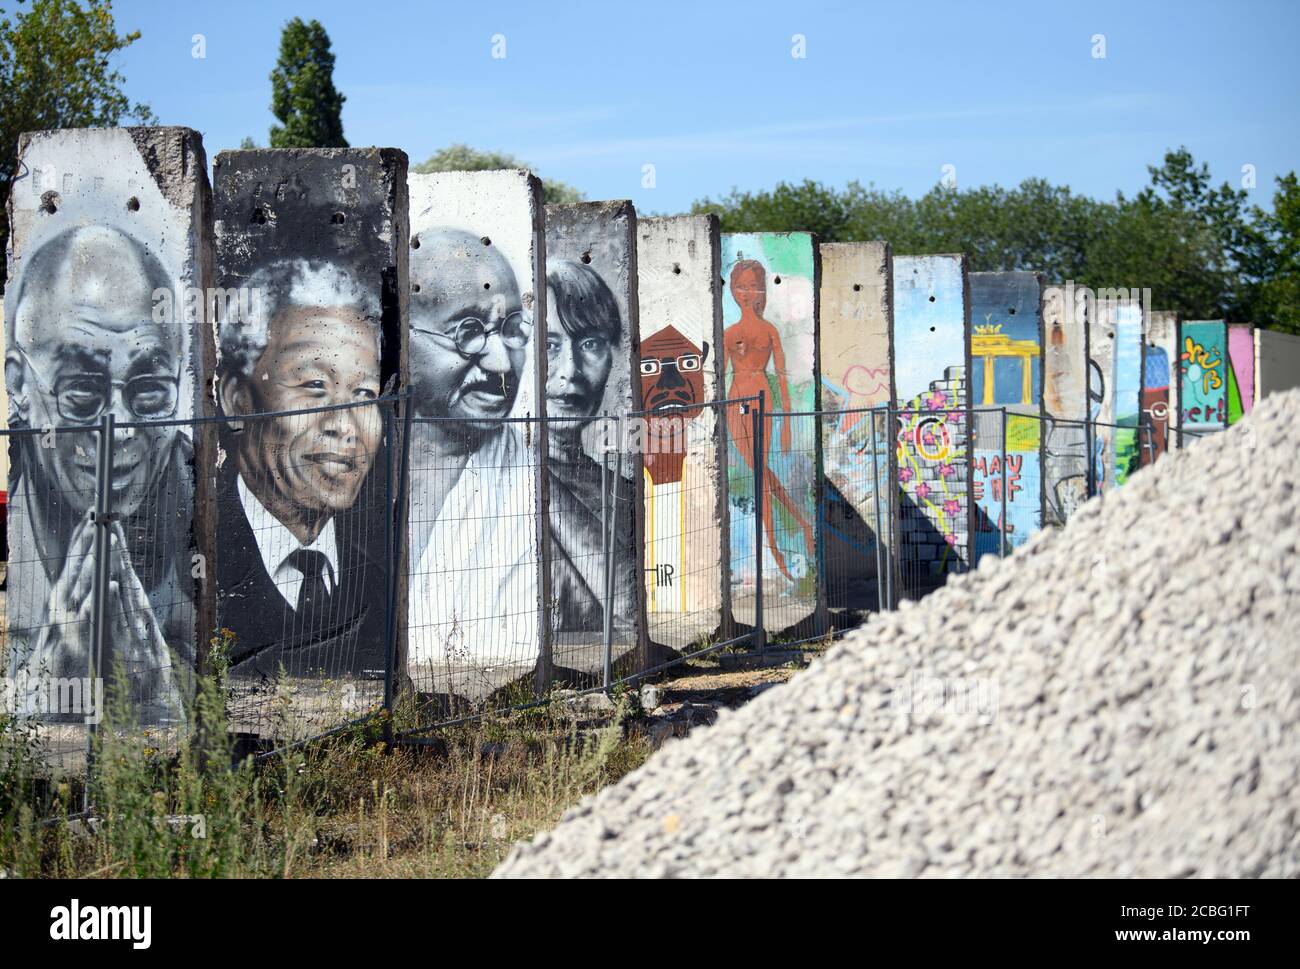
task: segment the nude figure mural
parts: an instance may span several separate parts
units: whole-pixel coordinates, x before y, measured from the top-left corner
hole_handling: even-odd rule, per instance
[[[727,400],[764,396],[767,415],[762,423],[761,507],[755,508],[754,491],[757,450],[752,416],[737,406],[727,407],[726,420],[730,447],[729,486],[732,504],[731,548],[733,600],[740,622],[751,622],[757,554],[763,554],[764,614],[766,628],[774,633],[792,628],[817,614],[819,590],[815,528],[817,493],[816,472],[820,442],[816,418],[796,415],[816,409],[816,257],[812,235],[805,233],[764,233],[747,235],[723,235],[723,276],[729,288],[724,301],[723,365]],[[762,547],[757,549],[753,514],[762,518]]]

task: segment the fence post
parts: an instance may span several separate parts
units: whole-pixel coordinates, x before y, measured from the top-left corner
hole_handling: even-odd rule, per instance
[[[899,420],[898,413],[892,405],[887,405],[885,413],[886,454],[888,462],[887,486],[890,542],[889,541],[890,557],[888,581],[888,602],[890,611],[896,608],[899,598],[898,585],[902,584],[901,497],[901,490],[898,483],[897,452],[898,448]]]
[[[104,659],[107,651],[108,597],[110,578],[112,471],[112,455],[115,432],[115,416],[109,409],[101,418],[97,451],[94,549],[95,565],[91,620],[92,628],[92,645],[89,658],[91,690],[97,677],[104,677]],[[87,724],[87,745],[83,809],[88,813],[91,808],[91,792],[95,757],[94,745],[98,724],[93,721]],[[105,689],[102,695],[107,698],[109,691]],[[97,712],[102,719],[103,710]]]
[[[1006,554],[1006,539],[1008,494],[1007,445],[1008,419],[1007,409],[1004,405],[1001,409],[1001,471],[999,541],[999,557],[1004,558]]]
[[[385,641],[386,649],[383,705],[384,717],[383,732],[386,745],[391,746],[393,705],[397,628],[396,609],[400,562],[400,542],[397,538],[397,522],[405,517],[394,490],[393,473],[393,421],[389,409],[381,405],[383,428],[383,463],[385,471],[385,499],[386,503],[385,530],[386,549],[388,553],[388,573]]]
[[[620,417],[619,432],[620,445],[616,452],[615,467],[610,485],[608,502],[609,508],[608,521],[604,537],[604,584],[605,604],[603,614],[603,686],[608,691],[612,682],[612,645],[614,608],[616,592],[615,569],[615,558],[618,515],[618,490],[621,477],[622,459],[622,421]],[[608,461],[608,453],[602,454],[602,478]],[[604,513],[605,499],[602,494],[602,513]],[[607,414],[606,420],[612,420]]]
[[[760,391],[753,411],[752,426],[755,515],[755,588],[754,623],[753,635],[756,648],[760,655],[766,651],[766,636],[763,612],[763,492],[765,468],[765,391]]]
[[[877,596],[877,612],[884,610],[884,598],[882,560],[880,501],[880,485],[876,433],[876,414],[873,408],[868,415],[871,425],[871,460],[873,480],[873,503]]]
[[[1086,473],[1085,477],[1086,485],[1086,496],[1092,499],[1096,494],[1094,455],[1095,426],[1090,416],[1084,421],[1086,457]]]

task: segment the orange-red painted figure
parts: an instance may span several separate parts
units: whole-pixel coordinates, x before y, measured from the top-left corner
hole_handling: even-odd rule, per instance
[[[732,377],[727,392],[728,399],[751,397],[769,389],[767,369],[769,361],[774,364],[780,390],[779,411],[791,411],[790,394],[781,337],[775,326],[763,317],[766,304],[766,271],[759,261],[742,259],[733,266],[730,278],[731,293],[741,311],[740,319],[724,331],[723,366],[730,364]],[[794,580],[777,543],[772,505],[774,498],[803,529],[808,556],[813,552],[812,528],[765,460],[764,469],[762,517],[767,540],[778,568],[787,579]],[[730,406],[727,411],[727,422],[732,441],[749,467],[754,467],[754,446],[751,417]],[[789,451],[793,445],[790,418],[782,418],[780,450]],[[765,419],[763,433],[765,449],[771,449],[771,416]]]

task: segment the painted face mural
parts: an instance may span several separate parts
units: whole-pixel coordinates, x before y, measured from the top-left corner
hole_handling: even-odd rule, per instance
[[[608,578],[612,579],[610,658],[615,663],[637,644],[637,591],[641,576],[637,561],[632,501],[639,463],[625,456],[621,463],[591,445],[595,438],[609,445],[611,425],[591,426],[590,418],[601,412],[604,402],[627,410],[632,346],[624,324],[630,288],[627,272],[633,240],[631,207],[611,213],[609,203],[583,203],[548,207],[546,408],[548,417],[549,530],[551,546],[551,590],[555,604],[554,665],[591,675],[603,668]],[[607,577],[604,549],[612,527],[612,576]],[[618,492],[623,499],[611,506],[615,472],[622,471]]]
[[[1153,313],[1149,327],[1149,342],[1144,349],[1141,406],[1142,423],[1139,429],[1139,461],[1142,466],[1151,464],[1167,451],[1169,442],[1170,412],[1170,357],[1164,343],[1172,345],[1176,323],[1165,314]]]
[[[273,418],[260,423],[259,433],[245,435],[241,441],[241,471],[259,492],[274,492],[277,507],[295,506],[305,515],[328,515],[352,507],[379,445],[380,421],[373,408],[353,408]],[[379,365],[377,341],[372,324],[345,307],[286,307],[271,324],[271,337],[254,367],[255,379],[248,381],[248,392],[256,412],[288,411],[373,401],[379,396]]]
[[[166,419],[176,415],[180,370],[180,335],[177,328],[153,321],[152,292],[171,286],[160,264],[129,236],[117,230],[97,227],[71,230],[51,240],[31,256],[19,283],[15,343],[7,368],[10,390],[23,420],[35,427],[97,424],[104,413],[111,410],[119,423]],[[113,508],[120,514],[133,515],[156,485],[168,461],[176,426],[118,431],[113,461]],[[64,490],[75,511],[84,512],[93,505],[97,462],[92,436],[59,435],[51,448],[35,448],[33,454],[46,480]]]
[[[366,622],[368,597],[382,594],[383,571],[370,567],[366,538],[378,527],[361,496],[381,448],[382,417],[377,407],[364,406],[381,396],[379,301],[355,273],[323,260],[283,259],[265,265],[250,276],[246,286],[256,294],[249,315],[229,314],[219,326],[222,354],[219,381],[222,410],[229,418],[267,413],[276,415],[229,423],[225,430],[231,460],[221,476],[222,528],[229,549],[219,560],[223,624],[237,633],[234,673],[270,675],[282,666],[292,675],[341,675],[378,667],[383,645],[376,621]]]
[[[185,722],[198,627],[210,628],[191,569],[194,559],[212,553],[201,530],[194,528],[196,465],[192,425],[202,360],[195,348],[202,326],[183,309],[178,294],[198,285],[206,270],[206,163],[198,133],[178,128],[55,130],[24,135],[18,144],[23,184],[10,198],[10,279],[6,295],[5,366],[11,428],[7,533],[9,550],[4,659],[17,714],[68,725],[99,722],[104,702],[121,703],[120,714],[150,725]],[[45,687],[72,679],[82,685],[81,697],[54,697]],[[176,165],[156,169],[146,160],[165,145]],[[97,602],[94,578],[106,577],[106,596]],[[100,430],[110,417],[116,425],[107,441]],[[101,500],[108,504],[108,519],[93,514]]]
[[[645,409],[659,411],[680,411],[680,416],[688,418],[699,412],[695,406],[704,399],[703,365],[709,355],[707,342],[702,349],[683,336],[672,326],[667,326],[646,339],[641,345],[641,387]]]
[[[418,413],[425,417],[455,417],[485,431],[511,412],[518,391],[533,322],[525,315],[515,274],[499,249],[484,244],[481,238],[460,230],[436,229],[419,234],[420,248],[412,253],[412,273],[422,280],[419,293],[412,292],[411,382]]]
[[[552,322],[547,335],[547,412],[550,417],[591,417],[599,411],[613,364],[613,354],[620,341],[622,322],[613,295],[594,270],[581,264],[561,261],[548,271],[548,316]],[[579,429],[582,425],[575,420],[569,425]]]
[[[726,375],[726,397],[733,400],[764,395],[768,414],[763,423],[761,461],[751,416],[739,407],[727,407],[733,596],[744,601],[756,589],[758,555],[764,556],[763,580],[773,597],[765,616],[774,628],[791,628],[816,610],[817,589],[815,536],[816,488],[812,456],[817,432],[811,419],[791,415],[813,409],[817,401],[814,346],[816,341],[815,290],[817,285],[815,247],[808,233],[754,233],[723,236],[722,275],[728,286],[723,302],[722,366]],[[762,471],[761,500],[754,502],[756,468]],[[752,522],[756,511],[762,533]]]
[[[701,349],[683,336],[673,326],[667,326],[643,341],[641,348],[641,383],[644,408],[657,413],[648,418],[648,436],[645,463],[653,484],[681,482],[686,448],[687,422],[700,412],[697,406],[705,397],[703,368],[708,356],[708,343]]]
[[[545,406],[541,351],[545,351],[546,281],[536,276],[544,241],[539,182],[525,171],[502,171],[411,174],[408,180],[411,220],[409,241],[409,379],[415,403],[410,446],[410,506],[408,538],[407,671],[418,689],[480,701],[495,690],[534,675],[541,650],[541,563],[537,514],[543,464],[540,445],[548,439],[535,421]]]
[[[719,376],[716,367],[721,339],[720,296],[723,282],[716,268],[720,255],[718,224],[714,215],[639,219],[636,258],[640,365],[631,378],[639,381],[640,408],[666,412],[647,418],[643,450],[645,594],[651,642],[683,648],[717,628],[730,587],[721,556],[729,535],[718,510],[722,505],[727,456],[716,444],[723,407],[707,406],[718,396]]]

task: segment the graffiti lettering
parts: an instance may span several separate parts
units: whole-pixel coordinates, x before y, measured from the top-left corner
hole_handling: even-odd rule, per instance
[[[1224,386],[1221,372],[1222,358],[1217,350],[1210,351],[1191,337],[1186,337],[1184,351],[1180,356],[1182,373],[1193,381],[1199,380],[1202,385],[1202,392],[1207,394]]]

